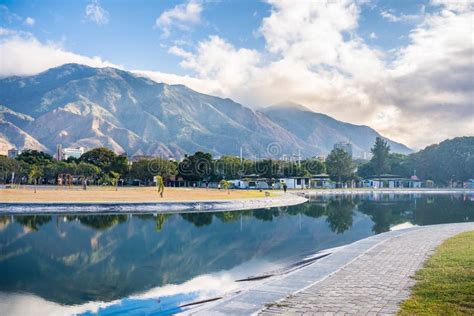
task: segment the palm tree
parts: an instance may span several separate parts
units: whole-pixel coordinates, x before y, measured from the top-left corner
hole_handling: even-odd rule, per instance
[[[156,181],[156,184],[159,195],[160,193],[161,198],[163,198],[164,188],[164,182],[162,176],[157,176],[155,177]]]
[[[113,186],[115,186],[116,190],[117,192],[118,190],[118,185],[120,177],[120,174],[118,172],[112,171],[111,170],[110,175],[111,181]]]
[[[230,194],[230,190],[229,189],[231,184],[232,183],[224,179],[220,181],[221,187],[225,190],[227,190],[228,194]]]
[[[33,183],[34,185],[34,193],[38,192],[37,191],[37,182],[38,178],[42,176],[42,171],[37,165],[33,165],[28,175],[29,183]]]

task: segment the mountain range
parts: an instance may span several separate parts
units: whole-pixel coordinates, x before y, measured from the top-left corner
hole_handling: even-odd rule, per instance
[[[379,133],[369,127],[346,123],[289,102],[271,106],[259,111],[246,107],[231,100],[199,93],[183,85],[170,85],[156,82],[129,72],[113,68],[94,68],[77,64],[66,64],[32,76],[22,77],[16,76],[0,79],[0,154],[13,147],[20,149],[28,148],[54,152],[56,145],[60,143],[63,147],[82,146],[88,148],[104,146],[118,152],[125,152],[130,155],[158,155],[177,157],[200,150],[217,155],[230,154],[237,155],[242,147],[245,157],[264,157],[300,152],[303,157],[326,154],[332,150],[334,143],[343,141],[352,143],[354,156],[360,156],[369,151]],[[410,153],[410,149],[404,145],[387,139],[393,152]]]

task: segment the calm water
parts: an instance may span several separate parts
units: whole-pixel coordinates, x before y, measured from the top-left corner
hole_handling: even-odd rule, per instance
[[[474,195],[373,195],[354,197],[333,196],[320,198],[299,206],[236,212],[153,215],[128,214],[112,215],[75,215],[0,216],[0,309],[9,314],[30,313],[88,313],[97,311],[101,314],[155,312],[168,313],[177,311],[180,304],[219,295],[223,292],[236,290],[240,285],[235,280],[282,268],[320,250],[343,245],[400,226],[474,221]]]

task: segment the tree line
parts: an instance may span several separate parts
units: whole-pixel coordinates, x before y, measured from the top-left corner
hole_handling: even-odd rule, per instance
[[[255,160],[241,159],[234,156],[223,156],[216,159],[209,153],[199,152],[186,156],[180,162],[161,158],[145,159],[132,162],[124,155],[119,155],[104,147],[95,148],[85,153],[79,158],[70,158],[64,161],[57,161],[49,154],[33,150],[25,150],[15,158],[0,156],[0,182],[9,184],[12,180],[16,183],[41,183],[56,184],[60,175],[71,175],[77,178],[87,179],[89,183],[114,185],[135,183],[152,184],[156,176],[161,176],[167,182],[178,179],[191,183],[202,182],[217,182],[223,179],[238,179],[248,175],[256,175],[263,178],[301,177],[327,173],[332,180],[340,184],[347,183],[369,177],[379,177],[383,174],[392,174],[407,178],[415,173],[421,179],[435,181],[440,187],[474,178],[474,137],[461,137],[444,141],[439,144],[429,146],[421,151],[408,155],[391,153],[390,147],[383,138],[377,137],[371,151],[373,155],[370,161],[354,161],[348,153],[341,149],[335,149],[323,160],[315,157],[302,160],[301,162],[269,159]]]

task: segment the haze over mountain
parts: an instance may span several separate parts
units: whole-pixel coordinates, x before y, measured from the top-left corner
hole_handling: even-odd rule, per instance
[[[353,151],[356,156],[360,156],[362,152],[369,152],[373,144],[376,137],[381,135],[370,127],[342,122],[322,113],[316,113],[301,105],[289,102],[286,102],[265,108],[262,112],[266,114],[273,121],[291,131],[297,137],[302,140],[307,144],[318,147],[322,151],[326,153],[330,152],[333,148],[334,144],[341,141],[346,141],[352,144]],[[407,153],[411,151],[405,145],[389,140],[388,140],[392,151],[400,153]]]
[[[130,155],[141,154],[151,155],[180,156],[200,150],[210,152],[216,155],[229,154],[238,154],[241,146],[247,157],[291,154],[300,151],[304,157],[328,153],[336,141],[351,141],[356,156],[369,151],[378,133],[367,126],[359,126],[338,121],[326,115],[313,112],[303,107],[292,104],[283,104],[256,111],[230,100],[198,93],[182,85],[168,85],[113,68],[94,68],[77,64],[65,64],[33,76],[25,77],[10,77],[0,80],[0,151],[5,152],[8,147],[31,148],[53,152],[56,145],[93,147],[106,146],[117,152],[125,152]],[[394,152],[407,153],[411,150],[404,145],[388,140]]]

